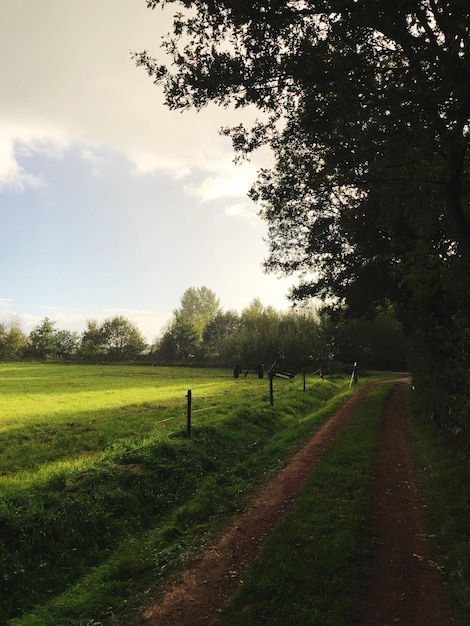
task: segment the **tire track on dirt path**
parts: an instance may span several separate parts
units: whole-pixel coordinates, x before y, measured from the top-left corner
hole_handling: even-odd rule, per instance
[[[378,465],[374,488],[374,507],[372,531],[375,539],[375,547],[369,567],[370,587],[364,598],[364,626],[444,626],[454,623],[451,617],[447,595],[439,576],[436,566],[429,558],[428,536],[426,529],[423,498],[414,480],[411,449],[406,432],[406,417],[403,400],[407,385],[403,382],[392,393],[386,405],[378,452]]]
[[[356,410],[364,396],[374,387],[382,383],[375,383],[361,389],[336,412],[278,474],[265,484],[243,513],[235,517],[226,531],[196,558],[189,562],[175,580],[166,585],[159,603],[146,609],[143,615],[143,623],[147,626],[208,626],[214,622],[232,595],[242,583],[244,570],[261,551],[264,540],[280,522],[285,515],[293,509],[296,498],[300,495],[314,469],[343,427]]]

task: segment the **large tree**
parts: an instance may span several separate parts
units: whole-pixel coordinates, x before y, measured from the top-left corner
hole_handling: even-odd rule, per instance
[[[180,307],[173,312],[175,323],[190,324],[196,333],[199,340],[202,339],[204,329],[210,321],[214,319],[221,311],[219,299],[212,290],[204,286],[198,288],[190,287],[183,294],[180,301]]]
[[[103,323],[101,329],[105,350],[109,360],[117,362],[121,361],[134,359],[146,349],[146,344],[138,327],[123,316],[114,316],[116,317],[106,319]]]
[[[19,322],[14,321],[8,324],[0,323],[0,361],[16,361],[22,357],[28,345],[28,338],[21,329]]]
[[[87,321],[87,328],[82,334],[80,350],[80,354],[84,359],[95,361],[106,359],[115,362],[132,360],[139,356],[147,347],[147,346],[138,327],[121,315],[106,319],[101,325],[98,321],[92,319]]]
[[[266,116],[249,131],[241,126],[230,130],[236,149],[245,154],[266,143],[273,147],[277,161],[274,170],[262,172],[254,196],[265,203],[264,215],[271,226],[271,255],[268,266],[285,271],[316,269],[331,276],[331,263],[335,263],[334,275],[349,270],[356,246],[353,220],[375,231],[373,241],[379,249],[387,238],[387,218],[380,211],[403,213],[411,203],[413,213],[426,197],[420,213],[435,225],[450,252],[455,240],[470,252],[470,223],[461,198],[468,169],[467,150],[470,107],[469,6],[466,0],[412,0],[404,1],[310,0],[205,1],[147,0],[148,7],[175,4],[183,9],[175,15],[173,35],[163,44],[174,62],[165,66],[145,52],[135,56],[155,80],[163,84],[169,108],[202,107],[210,102],[239,107],[255,104]],[[314,280],[309,289],[324,292],[326,282]]]
[[[233,364],[237,357],[238,341],[238,335],[240,331],[241,323],[240,316],[234,311],[221,312],[221,311],[205,326],[203,334],[203,351],[204,359],[210,363],[220,365]]]
[[[29,336],[29,340],[30,350],[33,356],[43,359],[50,357],[57,356],[59,351],[58,340],[58,331],[55,327],[57,322],[51,320],[46,316],[39,324],[32,329]]]
[[[180,301],[180,307],[173,311],[173,315],[161,339],[157,342],[156,351],[157,357],[165,361],[191,361],[203,358],[203,339],[205,327],[221,313],[220,302],[215,293],[207,287],[203,286],[198,288],[191,287],[184,292]]]
[[[468,142],[470,114],[470,4],[462,0],[147,0],[148,7],[178,5],[173,31],[163,43],[170,60],[165,63],[145,52],[136,54],[137,64],[144,66],[155,81],[163,85],[168,106],[173,109],[200,108],[211,102],[225,106],[258,107],[261,119],[250,128],[239,126],[225,130],[240,155],[248,155],[263,144],[273,148],[274,168],[262,171],[251,192],[268,224],[270,253],[266,263],[269,270],[302,273],[303,279],[293,295],[298,298],[314,296],[333,297],[357,308],[392,301],[408,329],[428,351],[425,362],[442,362],[459,360],[468,369],[467,349],[456,351],[451,343],[469,327],[467,278],[470,267],[470,239]],[[423,377],[429,383],[432,373]]]
[[[86,328],[82,334],[79,353],[82,358],[86,360],[94,361],[103,360],[105,353],[105,338],[102,331],[102,326],[96,319],[89,319],[86,324]]]

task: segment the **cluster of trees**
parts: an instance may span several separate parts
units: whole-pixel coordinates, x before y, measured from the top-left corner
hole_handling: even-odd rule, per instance
[[[243,312],[223,311],[215,293],[205,287],[187,289],[162,335],[151,345],[146,344],[138,328],[126,318],[119,316],[108,319],[101,323],[90,319],[83,333],[57,329],[55,322],[46,317],[26,336],[18,324],[0,324],[0,360],[9,361],[25,359],[58,360],[89,362],[136,362],[157,364],[202,365],[233,368],[235,364],[250,366],[262,364],[269,367],[275,360],[299,369],[337,367],[344,363],[349,369],[355,360],[362,366],[377,369],[400,369],[404,367],[404,340],[400,327],[389,309],[380,310],[374,318],[347,320],[313,308],[301,307],[281,314],[272,307],[266,307],[256,298]]]
[[[380,369],[400,369],[405,367],[403,333],[391,310],[386,308],[376,312],[374,318],[349,320],[337,315],[331,316],[326,309],[322,311],[312,307],[301,307],[282,313],[271,307],[265,307],[257,298],[239,314],[235,311],[223,311],[216,294],[206,287],[187,289],[165,331],[152,347],[152,361],[159,363],[195,363],[216,366],[232,367],[236,364],[249,365],[263,364],[269,366],[275,361],[286,363],[295,368],[312,368],[325,367],[330,363],[350,365],[356,360],[364,367]]]
[[[134,360],[146,350],[147,346],[139,330],[132,322],[121,316],[117,316],[106,320],[101,324],[94,320],[88,320],[86,330],[82,334],[68,330],[60,330],[56,328],[56,322],[46,317],[27,335],[21,330],[20,323],[0,324],[0,361],[12,361],[26,359],[52,360],[57,359],[69,360],[74,359],[93,362],[100,361],[120,362]]]
[[[470,273],[470,177],[468,144],[470,132],[470,6],[467,0],[308,0],[263,0],[236,2],[232,0],[146,0],[149,7],[177,5],[173,31],[163,43],[166,64],[145,52],[135,54],[135,59],[164,90],[167,104],[171,109],[200,108],[212,102],[224,106],[258,108],[261,117],[250,129],[241,125],[221,131],[230,136],[241,159],[263,145],[272,148],[274,167],[261,171],[251,193],[268,225],[270,253],[266,263],[268,270],[283,273],[299,272],[306,277],[291,294],[298,300],[321,296],[356,318],[390,302],[407,334],[407,357],[422,408],[448,431],[469,437],[468,402],[470,395],[470,291],[467,284]]]

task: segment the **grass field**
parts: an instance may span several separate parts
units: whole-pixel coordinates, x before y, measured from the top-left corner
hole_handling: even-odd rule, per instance
[[[133,626],[138,624],[136,608],[150,599],[153,589],[201,545],[208,533],[244,507],[254,490],[284,465],[292,454],[350,395],[349,378],[322,381],[308,376],[304,392],[302,378],[274,382],[274,407],[269,406],[269,381],[252,376],[235,380],[230,371],[177,368],[19,364],[0,364],[0,624],[12,626]],[[357,614],[362,564],[368,552],[367,519],[371,477],[380,418],[388,384],[371,395],[323,459],[300,500],[296,515],[290,516],[269,541],[247,577],[242,590],[221,617],[220,624],[290,623],[339,624]],[[445,563],[445,577],[462,623],[469,623],[470,561],[468,535],[469,486],[467,457],[450,449],[431,424],[408,409],[417,465],[430,505],[430,522],[439,562]],[[193,426],[191,440],[186,437],[186,396],[189,388],[193,398]],[[300,535],[319,538],[305,546],[297,561],[289,547]]]
[[[116,450],[160,434],[165,435],[186,423],[186,391],[192,387],[194,415],[203,418],[198,412],[202,408],[214,407],[212,417],[217,414],[217,403],[227,408],[243,399],[261,401],[267,392],[267,383],[253,377],[238,381],[232,379],[229,371],[171,368],[22,364],[0,365],[0,391],[2,402],[0,417],[0,489],[3,491],[46,479],[52,473],[83,469]]]
[[[0,622],[14,625],[97,624],[125,610],[130,598],[141,598],[150,582],[170,571],[212,526],[241,507],[252,490],[276,470],[349,394],[348,380],[324,381],[308,377],[305,392],[301,376],[291,381],[275,381],[274,407],[269,406],[269,382],[254,375],[234,380],[230,371],[148,367],[5,364],[0,365],[0,496]],[[186,437],[186,395],[189,388],[193,395],[193,427],[191,440]]]

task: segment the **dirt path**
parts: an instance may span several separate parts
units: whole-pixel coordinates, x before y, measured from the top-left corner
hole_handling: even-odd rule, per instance
[[[376,483],[377,514],[374,529],[377,545],[371,580],[375,581],[374,588],[370,589],[371,603],[367,612],[367,626],[382,626],[394,624],[420,626],[443,626],[452,622],[446,618],[447,608],[444,596],[435,580],[437,576],[429,562],[424,541],[425,531],[415,501],[417,496],[411,477],[410,452],[406,442],[403,413],[400,409],[401,396],[394,394],[386,412],[383,436],[379,454],[380,468]],[[145,626],[208,626],[214,622],[225,605],[241,583],[244,570],[260,552],[264,539],[293,507],[314,468],[358,406],[363,396],[370,390],[369,386],[361,390],[339,410],[277,476],[267,483],[243,514],[237,516],[224,534],[197,559],[187,564],[182,574],[167,586],[158,605],[147,608],[144,615]],[[394,508],[404,506],[403,513],[397,514]],[[431,603],[428,593],[434,598]]]
[[[372,529],[375,537],[375,549],[370,568],[372,586],[366,596],[364,626],[381,626],[397,624],[401,626],[445,626],[452,623],[447,598],[437,572],[437,566],[429,559],[428,538],[424,518],[425,503],[414,481],[410,445],[407,438],[403,397],[406,385],[402,384],[395,390],[387,403],[379,446],[378,469],[374,492],[375,509]]]

